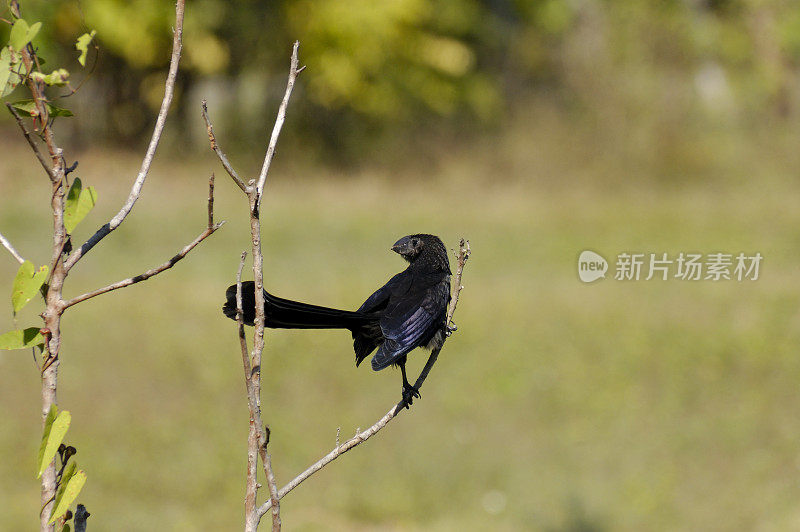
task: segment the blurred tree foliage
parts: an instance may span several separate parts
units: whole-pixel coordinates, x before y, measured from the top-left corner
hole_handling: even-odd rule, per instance
[[[291,41],[301,40],[301,61],[310,67],[302,75],[301,96],[296,98],[288,138],[316,153],[324,150],[345,158],[380,143],[424,145],[427,136],[448,128],[474,132],[503,123],[512,108],[542,96],[563,110],[605,127],[620,120],[642,134],[645,145],[650,134],[667,143],[700,117],[733,116],[737,121],[766,112],[780,120],[797,114],[797,69],[800,56],[800,4],[791,0],[397,0],[305,0],[262,2],[250,0],[193,0],[187,8],[183,68],[180,81],[177,116],[187,132],[200,98],[209,97],[212,110],[225,113],[221,129],[245,148],[260,146],[284,87]],[[141,137],[160,99],[161,83],[168,62],[173,4],[165,0],[35,0],[23,3],[28,20],[43,20],[48,31],[38,41],[43,55],[64,55],[79,34],[95,29],[99,46],[93,78],[82,95],[96,120],[89,126],[124,141]],[[202,135],[188,140],[203,144]]]

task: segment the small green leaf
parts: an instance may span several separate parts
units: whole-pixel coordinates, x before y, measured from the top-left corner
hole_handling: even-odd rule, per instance
[[[25,100],[20,100],[11,104],[16,110],[35,116],[37,114],[38,114],[34,100],[30,99],[23,99]]]
[[[58,107],[54,105],[47,103],[48,112],[51,117],[70,117],[75,115],[70,110],[63,108]]]
[[[30,27],[24,19],[19,19],[13,24],[9,37],[9,45],[14,49],[18,51],[22,50],[36,35],[39,31],[41,27],[41,22],[34,23]]]
[[[71,415],[69,411],[62,411],[56,417],[48,431],[47,425],[43,434],[42,447],[40,447],[39,467],[37,478],[41,476],[52,460],[59,446],[62,442],[71,422]]]
[[[78,224],[92,209],[95,205],[97,200],[97,194],[93,186],[82,190],[82,185],[79,178],[75,178],[68,192],[65,206],[64,217],[64,221],[67,232],[71,234],[74,229]]]
[[[65,524],[63,528],[62,527],[61,532],[70,532],[71,530],[70,526],[69,524]]]
[[[84,471],[80,470],[72,476],[65,488],[61,499],[52,512],[49,523],[54,523],[56,519],[64,515],[78,495],[86,481],[86,475]]]
[[[16,109],[31,116],[38,116],[39,113],[34,101],[30,99],[25,99],[10,104]],[[70,110],[57,107],[49,103],[45,103],[50,117],[67,116],[73,116],[73,114]]]
[[[34,265],[29,261],[25,261],[20,267],[15,278],[12,289],[12,307],[15,314],[25,306],[34,296],[43,284],[46,282],[49,269],[45,266],[40,267],[38,271],[34,271]]]
[[[80,53],[78,59],[79,63],[83,66],[85,66],[86,57],[88,52],[88,46],[96,34],[96,30],[92,30],[90,33],[86,33],[80,36],[77,40],[75,47]]]
[[[0,335],[0,350],[12,350],[30,348],[44,343],[44,339],[38,327],[32,327],[21,330],[16,330]]]

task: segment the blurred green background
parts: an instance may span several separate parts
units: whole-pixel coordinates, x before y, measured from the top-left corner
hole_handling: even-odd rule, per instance
[[[266,284],[278,295],[351,309],[404,265],[388,248],[401,235],[423,231],[438,234],[453,248],[462,235],[473,243],[453,335],[416,404],[377,436],[299,487],[281,503],[287,530],[791,530],[800,527],[800,392],[800,283],[800,149],[800,7],[785,1],[581,1],[225,2],[189,2],[180,92],[144,193],[128,220],[80,263],[66,282],[69,297],[163,263],[204,228],[207,174],[218,172],[216,214],[228,224],[168,273],[70,309],[64,319],[59,404],[74,415],[68,438],[89,478],[81,497],[97,530],[229,530],[242,526],[247,412],[235,327],[219,313],[223,295],[250,240],[245,202],[205,146],[198,101],[206,97],[222,144],[243,174],[256,175],[285,81],[291,40],[301,39],[301,74],[268,184],[263,210]],[[140,166],[138,147],[147,141],[168,55],[172,8],[167,1],[24,2],[25,18],[45,21],[40,51],[82,80],[70,43],[84,30],[98,29],[99,52],[90,53],[91,75],[77,96],[59,100],[78,115],[55,123],[68,158],[81,161],[76,175],[99,191],[100,203],[75,231],[80,242],[118,211]],[[266,337],[263,402],[276,474],[281,485],[333,447],[339,426],[342,440],[374,422],[399,398],[399,374],[353,367],[349,336],[342,332],[276,331]],[[4,501],[0,529],[34,529],[39,508],[35,461],[40,435],[38,375],[29,352],[0,352],[0,490]],[[578,281],[575,262],[582,249],[593,249],[612,261],[621,252],[762,253],[764,260],[758,281]],[[50,187],[22,139],[7,120],[0,126],[0,231],[37,265],[48,261]],[[0,290],[10,291],[16,264],[5,252],[0,254]],[[34,302],[17,317],[20,327],[39,323]],[[0,331],[14,327],[10,306],[0,317]],[[416,372],[427,358],[420,352],[410,360]]]

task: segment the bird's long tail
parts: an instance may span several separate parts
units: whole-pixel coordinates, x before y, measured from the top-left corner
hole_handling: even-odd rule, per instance
[[[289,300],[277,297],[264,291],[265,305],[265,326],[271,328],[300,329],[348,329],[354,332],[361,330],[366,326],[376,322],[376,317],[369,314],[336,309]],[[243,322],[248,325],[253,325],[255,317],[255,293],[253,281],[242,282],[242,298]],[[226,301],[223,307],[224,314],[231,319],[236,319],[236,285],[231,285],[226,292]]]

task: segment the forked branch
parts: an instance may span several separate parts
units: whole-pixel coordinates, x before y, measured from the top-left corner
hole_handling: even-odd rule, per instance
[[[248,459],[245,501],[245,531],[252,532],[256,530],[262,514],[258,514],[256,504],[257,486],[256,477],[258,456],[261,460],[270,493],[270,507],[272,511],[272,530],[276,532],[281,529],[279,498],[277,486],[267,448],[269,433],[262,423],[260,403],[262,359],[264,344],[263,258],[261,244],[261,229],[259,209],[260,199],[280,132],[285,119],[286,110],[297,75],[304,69],[297,67],[299,42],[295,42],[292,53],[289,79],[284,97],[280,106],[257,186],[254,179],[247,184],[241,179],[218,144],[208,114],[206,102],[202,101],[202,115],[205,121],[210,144],[223,166],[234,182],[247,195],[249,211],[255,292],[255,311],[253,347],[249,354],[241,316],[241,273],[245,257],[243,253],[237,275],[237,312],[238,330],[243,362],[250,415],[250,424],[248,438]]]
[[[62,305],[62,310],[81,302],[114,290],[126,287],[146,280],[171,268],[204,240],[211,235],[225,223],[225,220],[215,224],[213,217],[213,205],[214,199],[213,194],[214,186],[213,173],[209,183],[208,212],[208,225],[206,229],[191,242],[185,246],[175,255],[167,261],[156,267],[148,270],[140,274],[78,296],[66,301]]]

